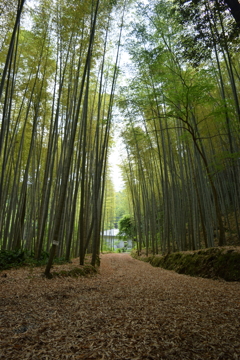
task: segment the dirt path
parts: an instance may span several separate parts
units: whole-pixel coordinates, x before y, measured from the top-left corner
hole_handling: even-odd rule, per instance
[[[146,263],[135,260],[125,254],[111,254],[102,256],[100,274],[92,278],[60,278],[49,280],[41,278],[39,269],[23,269],[6,271],[7,277],[0,277],[0,303],[1,307],[0,318],[0,359],[12,360],[17,359],[50,359],[122,359],[126,360],[145,359],[169,359],[186,360],[229,359],[240,360],[240,284],[223,282],[190,277],[153,267]]]

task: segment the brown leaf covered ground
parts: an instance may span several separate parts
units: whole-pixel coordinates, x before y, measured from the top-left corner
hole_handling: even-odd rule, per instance
[[[56,278],[48,280],[41,277],[42,268],[23,269],[4,271],[0,276],[0,303],[1,307],[0,320],[0,359],[12,360],[17,359],[86,359],[122,359],[126,360],[147,359],[175,359],[179,360],[196,359],[240,359],[240,283],[230,283],[186,276],[158,268],[154,268],[147,263],[132,259],[128,254],[109,254],[102,256],[100,272],[97,276],[85,278]],[[77,260],[72,265],[77,266]],[[7,273],[7,277],[1,276]]]

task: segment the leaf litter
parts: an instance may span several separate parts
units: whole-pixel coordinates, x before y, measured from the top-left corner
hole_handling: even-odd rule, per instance
[[[103,254],[101,258],[101,266],[98,274],[90,277],[59,277],[48,280],[42,277],[43,268],[26,268],[6,270],[0,278],[0,359],[13,360],[29,359],[33,360],[72,359],[96,360],[119,359],[129,360],[156,359],[190,360],[227,359],[240,360],[240,282],[230,283],[223,281],[199,278],[195,278],[159,268],[153,268],[150,264],[133,259],[127,254]],[[69,270],[69,266],[76,267],[79,263],[75,258],[72,265],[59,265],[59,269]],[[54,270],[58,270],[58,266],[54,266]]]

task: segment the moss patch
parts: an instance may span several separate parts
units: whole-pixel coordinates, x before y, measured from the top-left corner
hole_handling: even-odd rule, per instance
[[[52,272],[51,277],[75,277],[93,275],[97,273],[97,269],[94,267],[90,265],[86,265],[81,267],[76,267],[70,270],[62,270],[58,272]]]
[[[139,256],[135,253],[131,253],[134,258],[148,262],[153,266],[176,271],[177,273],[207,278],[217,279],[221,278],[227,281],[240,281],[240,253],[239,248],[222,248],[218,247],[216,248],[212,248],[191,252],[179,252],[170,254],[163,256],[155,255],[147,256]]]

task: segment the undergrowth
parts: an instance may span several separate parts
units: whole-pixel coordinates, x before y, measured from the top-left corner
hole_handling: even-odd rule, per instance
[[[97,273],[97,269],[91,265],[85,265],[81,267],[76,267],[70,270],[62,270],[58,272],[53,272],[51,275],[51,277],[75,277],[83,276],[92,275]]]
[[[148,262],[153,266],[176,271],[177,273],[208,278],[217,279],[221,278],[227,281],[240,281],[240,253],[233,249],[223,248],[211,248],[207,249],[201,250],[192,253],[186,252],[178,252],[161,256],[157,255],[145,256],[137,256],[137,252],[131,253],[134,258]]]
[[[46,265],[49,257],[49,254],[45,251],[41,253],[41,255],[39,259],[35,259],[34,253],[24,250],[1,250],[0,253],[0,271],[2,270],[6,270],[12,268],[17,268],[23,266],[39,266]],[[54,264],[63,264],[69,262],[69,261],[64,260],[66,259],[62,257],[58,258],[56,257],[54,260]]]

